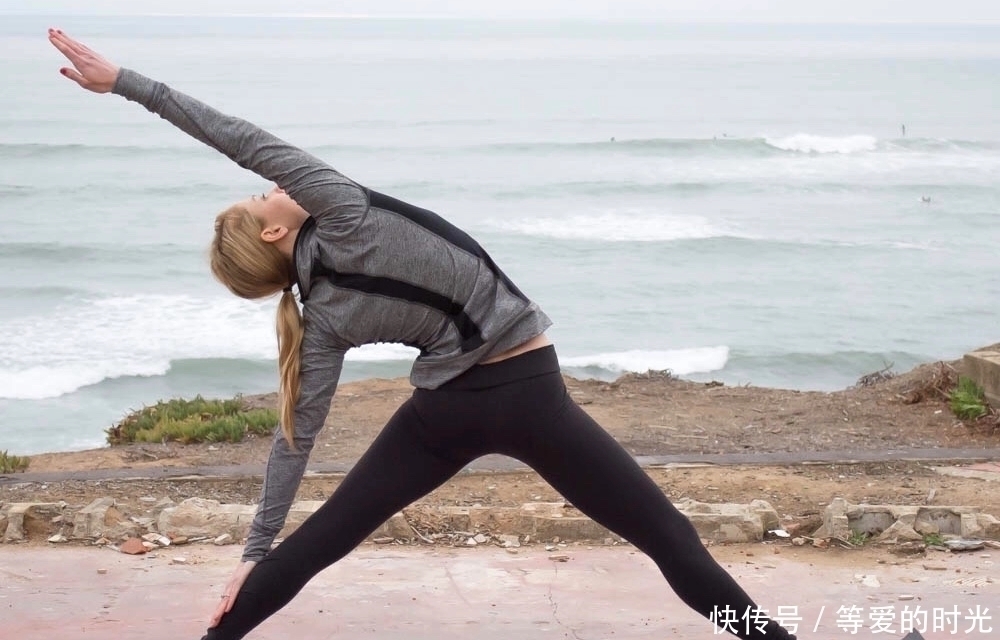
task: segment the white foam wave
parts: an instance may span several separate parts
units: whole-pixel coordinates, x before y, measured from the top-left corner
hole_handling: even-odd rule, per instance
[[[724,368],[729,358],[729,347],[725,346],[654,351],[636,350],[570,357],[560,357],[561,367],[574,367],[578,368],[597,367],[617,373],[633,372],[640,373],[652,370],[657,371],[668,370],[677,375],[712,372]]]
[[[877,138],[866,135],[856,135],[841,137],[830,137],[800,133],[791,136],[776,138],[769,137],[765,138],[765,143],[778,149],[803,153],[836,154],[847,154],[871,151],[876,149],[878,142]]]
[[[60,309],[45,315],[21,316],[0,325],[0,334],[18,338],[9,342],[0,358],[0,398],[21,399],[40,399],[56,397],[104,380],[127,376],[150,376],[166,374],[172,360],[194,358],[275,359],[276,343],[274,332],[274,302],[254,303],[230,297],[208,298],[171,295],[137,295],[87,301],[81,305]]]
[[[354,348],[347,352],[345,359],[348,360],[366,362],[397,361],[402,360],[413,360],[419,353],[418,349],[399,344],[391,343],[379,343],[375,344],[364,345],[360,347]]]
[[[545,217],[495,221],[494,226],[505,231],[538,237],[548,237],[563,240],[589,240],[623,242],[660,242],[718,237],[726,235],[726,231],[709,222],[705,217],[697,216],[619,212],[609,212],[591,215],[580,214],[563,217]]]
[[[107,361],[102,362],[30,367],[25,369],[0,371],[0,398],[36,400],[55,397],[75,391],[82,387],[98,383],[106,379],[132,375],[137,376],[148,376],[165,375],[169,367],[169,362]]]

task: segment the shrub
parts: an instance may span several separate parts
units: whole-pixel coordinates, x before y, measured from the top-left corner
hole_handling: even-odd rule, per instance
[[[852,545],[857,547],[864,546],[869,541],[871,536],[868,532],[856,531],[852,530],[848,538],[847,542]]]
[[[924,535],[923,536],[923,541],[925,545],[930,546],[943,546],[945,541],[944,540],[940,533],[929,533]]]
[[[277,411],[270,409],[255,409],[245,410],[242,399],[238,397],[230,400],[208,400],[196,395],[192,400],[178,399],[162,401],[129,414],[117,424],[106,430],[107,442],[112,445],[125,444],[136,442],[156,442],[175,441],[184,444],[204,442],[240,442],[247,434],[260,435],[270,435],[279,423]]]
[[[950,393],[950,402],[952,411],[962,420],[975,420],[989,414],[989,409],[986,403],[983,389],[968,377],[960,376],[956,388]]]
[[[30,461],[27,456],[21,456],[9,455],[6,449],[0,452],[0,473],[9,473],[22,472],[26,471],[29,465]]]

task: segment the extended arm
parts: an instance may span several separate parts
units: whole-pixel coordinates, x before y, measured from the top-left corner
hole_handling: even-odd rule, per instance
[[[307,332],[303,339],[300,375],[300,396],[295,408],[295,451],[290,448],[280,429],[275,434],[265,473],[264,481],[257,512],[251,527],[242,560],[259,561],[267,554],[274,539],[283,527],[290,507],[293,502],[302,478],[317,435],[324,425],[339,378],[343,362],[344,350],[336,349],[332,350],[321,344]]]
[[[243,585],[256,563],[266,556],[275,538],[282,528],[303,476],[309,456],[317,435],[324,424],[339,377],[345,349],[327,349],[313,341],[307,332],[303,342],[303,357],[300,375],[300,395],[295,414],[296,433],[294,438],[296,450],[290,448],[280,429],[276,433],[266,468],[264,482],[256,515],[251,526],[241,562],[228,582],[211,618],[209,627],[216,627],[224,615],[230,611],[237,599]]]
[[[352,229],[368,209],[367,193],[364,189],[319,159],[245,120],[224,114],[189,96],[131,70],[116,66],[85,46],[58,31],[50,30],[48,39],[73,63],[74,68],[64,67],[60,72],[84,88],[99,93],[113,92],[140,104],[198,140],[219,151],[241,166],[276,184],[311,215],[328,223],[334,222],[342,230]]]

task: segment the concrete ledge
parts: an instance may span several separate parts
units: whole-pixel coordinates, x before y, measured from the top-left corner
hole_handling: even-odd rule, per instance
[[[164,509],[155,523],[156,532],[172,537],[196,538],[200,537],[213,538],[228,534],[233,540],[245,538],[254,517],[256,509],[253,505],[229,504],[222,504],[217,501],[200,498],[190,498],[183,501],[177,506]]]
[[[843,499],[837,498],[827,507],[823,516],[823,525],[813,534],[813,538],[835,538],[845,541],[856,535],[866,534],[881,543],[894,544],[910,541],[920,541],[927,535],[951,536],[970,539],[1000,540],[1000,520],[989,514],[979,512],[978,508],[963,506],[908,506],[852,504]]]
[[[992,348],[986,348],[966,354],[963,358],[963,368],[968,376],[984,389],[986,399],[995,407],[1000,407],[1000,351]]]
[[[987,482],[1000,482],[1000,463],[994,462],[989,462],[959,467],[955,466],[939,467],[930,467],[937,473],[943,475],[961,478],[972,478],[986,481]]]
[[[0,512],[0,520],[5,521],[2,542],[7,543],[24,541],[33,535],[47,535],[52,525],[59,525],[64,517],[64,510],[68,505],[64,502],[57,503],[19,503],[5,504]]]
[[[246,538],[257,507],[252,505],[226,504],[201,498],[190,498],[178,504],[163,499],[137,516],[123,513],[111,498],[101,498],[76,511],[63,503],[19,503],[0,505],[0,541],[8,543],[46,539],[54,543],[71,539],[111,544],[130,537],[143,537],[151,546],[188,541],[213,541],[219,544],[237,543]],[[615,545],[623,540],[564,502],[527,503],[517,507],[416,507],[394,515],[369,536],[368,540],[381,543],[396,541],[470,545],[492,543],[510,547],[529,542],[541,543],[591,541]],[[838,497],[825,509],[820,526],[811,538],[849,540],[852,536],[863,534],[885,544],[919,541],[929,534],[986,540],[1000,540],[1000,519],[969,506],[912,506],[853,504]],[[777,513],[767,501],[756,500],[748,504],[710,504],[687,500],[676,503],[679,510],[691,521],[703,541],[714,543],[742,543],[763,540],[769,531],[783,528]],[[323,504],[319,501],[294,502],[280,536],[287,536]]]
[[[149,538],[191,541],[227,540],[234,543],[246,538],[256,510],[254,505],[225,504],[202,498],[190,498],[176,505],[168,500],[160,502],[142,517],[130,516],[120,512],[112,498],[101,498],[71,514],[65,504],[19,503],[0,507],[0,522],[6,522],[3,542],[18,542],[33,538],[64,538],[68,534],[75,540],[104,540],[107,544],[126,538],[153,534]],[[623,540],[565,503],[527,503],[517,507],[456,507],[414,508],[396,514],[369,536],[369,541],[384,542],[399,541],[447,542],[474,545],[493,541],[508,547],[527,542],[599,541],[614,544]],[[702,539],[718,543],[737,543],[762,540],[768,530],[780,528],[778,515],[769,503],[758,499],[748,504],[710,504],[686,500],[676,506],[691,520]],[[293,504],[280,536],[287,536],[322,505],[322,501],[304,501]],[[71,523],[71,535],[65,528]]]

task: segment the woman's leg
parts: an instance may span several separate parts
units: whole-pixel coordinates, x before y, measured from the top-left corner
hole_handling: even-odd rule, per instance
[[[675,508],[664,494],[625,450],[568,396],[559,377],[549,377],[546,381],[540,378],[524,388],[523,401],[540,408],[547,407],[557,411],[528,422],[518,420],[518,428],[510,430],[510,440],[503,453],[519,458],[533,468],[571,503],[593,519],[622,536],[652,558],[678,596],[696,611],[707,617],[727,607],[740,617],[758,610],[753,601],[707,551],[689,520]],[[763,631],[752,627],[737,634],[741,638],[774,638],[780,640],[794,637],[771,621]],[[561,387],[562,402],[552,402],[559,392]],[[535,396],[548,402],[532,401]],[[739,620],[745,627],[746,617]]]
[[[290,601],[312,577],[350,552],[374,530],[399,510],[437,487],[462,469],[472,458],[446,456],[438,453],[429,443],[410,400],[402,405],[327,502],[260,562],[255,566],[240,591],[232,610],[224,616],[218,626],[209,630],[202,640],[233,640],[244,637],[249,631]]]

